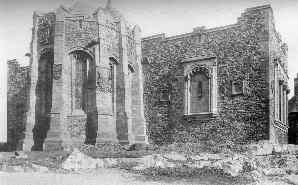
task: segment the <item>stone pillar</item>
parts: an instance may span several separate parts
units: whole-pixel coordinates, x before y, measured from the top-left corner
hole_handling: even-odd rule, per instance
[[[212,66],[212,71],[211,88],[212,93],[211,102],[211,111],[213,114],[217,114],[217,91],[218,87],[217,84],[217,60]]]
[[[134,66],[135,70],[132,77],[132,82],[131,97],[132,108],[131,112],[132,118],[132,132],[133,135],[131,143],[148,143],[147,130],[146,123],[144,115],[143,91],[143,74],[141,62],[142,57],[141,50],[141,31],[139,27],[135,26],[133,31],[134,33],[134,40],[136,48],[136,61]]]
[[[53,75],[52,98],[52,106],[50,114],[50,128],[47,134],[47,138],[45,139],[44,148],[45,151],[49,151],[67,149],[69,146],[69,136],[66,129],[65,114],[62,113],[66,108],[64,104],[66,102],[64,98],[65,92],[64,84],[66,81],[66,74],[67,66],[63,65],[64,57],[65,56],[64,49],[64,21],[57,19],[55,24],[54,45],[54,54]]]
[[[37,42],[37,24],[36,26],[37,20],[37,16],[34,12],[33,19],[33,26],[32,37],[31,54],[30,65],[31,69],[30,74],[30,82],[29,103],[29,109],[27,113],[27,120],[25,128],[26,128],[25,135],[25,137],[23,145],[23,150],[26,151],[31,151],[31,149],[34,143],[33,140],[33,133],[32,131],[34,127],[35,123],[35,112],[36,94],[35,94],[38,77],[38,61]]]
[[[114,101],[113,103],[115,90],[113,86],[114,83],[111,81],[115,80],[116,73],[111,71],[111,65],[113,66],[113,70],[116,66],[117,68],[116,64],[113,64],[113,61],[110,61],[110,55],[107,49],[110,41],[108,39],[101,39],[100,44],[95,46],[96,74],[96,85],[97,83],[96,92],[96,107],[98,114],[97,119],[98,124],[98,128],[96,142],[99,143],[104,143],[117,142],[116,125],[115,121],[114,108]],[[106,35],[105,30],[100,30],[100,35],[104,38]],[[113,77],[108,75],[112,75],[113,73]]]
[[[61,121],[61,107],[63,102],[62,97],[62,83],[61,74],[60,75],[60,77],[55,79],[56,78],[53,79],[52,100],[52,108],[50,114],[50,128],[47,134],[47,137],[44,144],[44,150],[48,151],[55,150],[59,150],[63,149],[62,144],[61,132],[62,132],[60,125],[62,124]],[[58,70],[60,70],[59,74],[61,72],[62,68],[62,64],[58,64],[54,63],[53,67],[53,71]],[[57,69],[57,68],[61,68],[61,69]]]
[[[127,111],[130,99],[127,95],[128,83],[128,66],[127,45],[127,38],[125,24],[124,20],[119,21],[120,32],[119,41],[120,59],[120,63],[117,67],[116,88],[116,126],[119,143],[123,144],[127,144],[129,143],[128,136],[128,125],[131,120],[128,118]]]
[[[77,78],[77,73],[76,69],[78,61],[82,61],[78,63],[82,64],[86,58],[83,57],[85,57],[84,53],[70,53],[72,54],[68,54],[68,61],[65,63],[68,63],[70,71],[70,74],[67,75],[71,77],[69,78],[67,83],[70,84],[70,88],[68,90],[64,89],[69,92],[69,98],[71,103],[72,104],[67,107],[71,109],[67,116],[67,128],[68,132],[70,135],[71,142],[73,147],[78,147],[83,144],[84,144],[86,137],[86,128],[87,116],[83,109],[81,102],[79,102],[80,103],[78,106],[77,102],[78,104],[76,97],[76,88],[82,88],[80,93],[84,92],[82,87],[77,87],[76,84],[78,79]],[[83,101],[83,97],[82,94],[80,94],[80,101]],[[66,79],[67,77],[65,74],[64,78]],[[85,80],[84,76],[83,79],[79,80]],[[81,84],[85,82],[81,81]]]

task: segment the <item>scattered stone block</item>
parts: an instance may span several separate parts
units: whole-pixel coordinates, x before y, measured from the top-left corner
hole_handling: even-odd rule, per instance
[[[33,169],[35,169],[35,171],[43,173],[48,172],[49,172],[49,169],[46,167],[34,164],[32,164]]]
[[[96,159],[94,159],[82,153],[77,149],[75,148],[74,150],[66,160],[66,161],[63,162],[62,167],[64,169],[71,170],[88,169],[94,169],[98,167],[99,166],[103,166],[103,162],[99,161]]]
[[[166,159],[177,161],[185,161],[188,159],[185,157],[186,156],[180,153],[174,152],[169,152],[171,153],[164,154],[163,157],[168,158]]]
[[[273,145],[271,143],[265,142],[264,143],[256,144],[250,144],[248,147],[248,153],[252,155],[268,155],[272,154],[273,150]]]
[[[236,160],[232,160],[230,161],[225,162],[222,164],[222,168],[224,172],[231,175],[232,177],[239,176],[240,172],[241,173],[243,169],[243,161]]]
[[[286,181],[291,184],[296,185],[298,185],[298,175],[289,175],[285,177]]]
[[[268,169],[263,169],[263,171],[264,175],[269,176],[281,176],[286,175],[286,173],[285,169],[281,168],[266,168]]]

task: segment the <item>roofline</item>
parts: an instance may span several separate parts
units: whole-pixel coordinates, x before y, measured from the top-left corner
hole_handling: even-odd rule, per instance
[[[185,37],[190,36],[194,34],[201,33],[207,33],[225,30],[228,29],[234,28],[240,25],[241,19],[244,15],[252,11],[262,10],[265,9],[270,9],[272,12],[272,8],[270,4],[266,4],[266,5],[259,6],[248,8],[246,8],[239,18],[238,16],[237,22],[233,24],[229,24],[229,25],[210,28],[205,29],[205,27],[203,26],[193,28],[193,32],[186,33],[182,34],[179,34],[174,36],[166,37],[165,33],[163,33],[157,34],[142,38],[142,39],[140,40],[145,41],[153,39],[171,40]],[[197,28],[200,28],[198,32]]]

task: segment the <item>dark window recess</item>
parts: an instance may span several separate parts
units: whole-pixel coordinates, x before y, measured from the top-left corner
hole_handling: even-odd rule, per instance
[[[161,92],[160,101],[169,101],[170,99],[168,90],[162,90]]]
[[[242,95],[243,93],[243,85],[244,85],[243,81],[238,82],[234,81],[232,83],[232,95]]]
[[[81,18],[79,21],[79,27],[82,29],[83,20]]]
[[[96,78],[97,78],[96,82],[98,86],[100,85],[101,77],[101,75],[99,71],[96,72],[97,76]]]
[[[108,80],[112,80],[113,78],[113,64],[109,64],[110,66],[108,76]]]
[[[202,98],[203,94],[203,85],[201,81],[198,81],[197,93],[197,97],[200,98]]]

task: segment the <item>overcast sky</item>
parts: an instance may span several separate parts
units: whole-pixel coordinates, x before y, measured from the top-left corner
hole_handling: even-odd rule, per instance
[[[240,14],[247,8],[271,3],[274,12],[275,22],[277,29],[281,34],[283,41],[287,43],[289,47],[288,57],[291,97],[293,94],[293,79],[298,72],[298,20],[298,0],[200,0],[112,0],[112,6],[119,10],[131,23],[138,24],[142,30],[143,36],[148,36],[153,34],[164,33],[169,36],[189,32],[195,27],[200,26],[205,26],[209,28],[235,23]],[[29,51],[29,46],[31,37],[32,19],[33,11],[37,10],[46,12],[55,10],[61,4],[67,7],[71,6],[75,0],[0,0],[0,53],[1,97],[6,95],[6,60],[16,58],[21,62],[26,64],[26,58],[24,54]],[[107,0],[80,0],[92,3],[95,7],[98,5],[104,6]],[[0,111],[4,116],[6,107],[5,101],[1,98],[0,103],[1,107]]]

